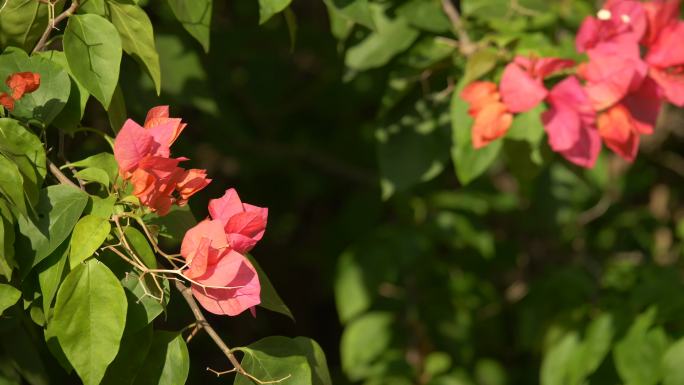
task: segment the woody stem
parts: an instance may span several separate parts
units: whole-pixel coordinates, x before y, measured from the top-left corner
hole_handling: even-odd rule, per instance
[[[54,26],[55,26],[63,20],[68,17],[75,13],[79,6],[79,0],[72,0],[70,6],[60,14],[56,16],[52,22],[49,22],[40,39],[31,53],[35,53],[43,50],[45,47],[51,31]]]
[[[206,331],[210,337],[232,364],[238,373],[245,374],[244,370],[231,350],[213,328],[206,320],[192,294],[191,289],[176,279],[175,284],[178,291],[179,291],[190,308],[196,320],[196,323],[198,327]]]
[[[471,40],[462,22],[460,13],[453,4],[453,0],[441,0],[442,8],[447,15],[452,25],[452,29],[457,36],[459,43],[459,49],[463,55],[468,56],[475,52],[476,46]]]

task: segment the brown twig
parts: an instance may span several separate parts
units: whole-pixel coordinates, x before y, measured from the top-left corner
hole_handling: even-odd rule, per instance
[[[68,8],[58,15],[50,22],[48,24],[40,39],[31,53],[35,53],[43,50],[45,47],[51,31],[56,25],[68,17],[75,13],[79,6],[79,0],[73,0]]]
[[[58,167],[48,159],[46,160],[47,164],[50,171],[61,184],[65,184],[70,185],[74,187],[79,188],[79,186],[77,185],[64,175]]]
[[[193,296],[190,288],[179,281],[175,281],[175,285],[178,291],[179,291],[190,308],[196,320],[197,327],[205,330],[210,337],[232,364],[237,372],[244,375],[246,373],[242,368],[239,362],[231,350],[213,328],[207,321]]]
[[[462,22],[460,14],[451,0],[442,0],[442,7],[452,24],[452,28],[458,39],[459,43],[459,49],[463,55],[468,56],[474,53],[476,49],[476,45],[471,40]]]

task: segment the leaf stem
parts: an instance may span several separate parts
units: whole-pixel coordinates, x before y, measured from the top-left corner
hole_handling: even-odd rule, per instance
[[[476,46],[471,40],[462,22],[460,13],[459,12],[454,5],[452,0],[441,0],[442,7],[451,22],[453,31],[454,31],[458,38],[459,44],[459,48],[462,54],[466,56],[469,56],[475,52]]]

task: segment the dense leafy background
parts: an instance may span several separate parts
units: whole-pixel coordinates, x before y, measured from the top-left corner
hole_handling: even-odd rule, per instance
[[[269,230],[254,254],[295,316],[296,322],[274,313],[210,319],[233,345],[246,345],[272,334],[311,336],[325,350],[335,385],[363,381],[369,384],[580,384],[584,383],[681,384],[684,325],[681,267],[684,248],[684,209],[681,186],[684,175],[682,115],[669,107],[654,134],[644,142],[638,159],[631,167],[604,151],[595,170],[579,170],[549,154],[536,116],[519,116],[511,135],[482,154],[473,154],[468,138],[468,123],[462,102],[442,92],[449,84],[499,71],[511,51],[572,55],[573,33],[583,17],[595,10],[591,1],[473,0],[460,4],[473,38],[492,42],[469,61],[434,36],[451,36],[449,22],[436,1],[375,2],[295,1],[291,8],[298,22],[294,48],[285,15],[277,14],[261,25],[258,1],[217,1],[213,7],[210,49],[201,23],[181,25],[166,2],[150,1],[148,9],[161,65],[161,95],[147,70],[125,55],[119,72],[127,114],[140,122],[151,105],[168,104],[190,124],[174,151],[192,157],[192,164],[208,169],[215,182],[192,203],[196,216],[204,215],[207,200],[221,194],[225,186],[236,186],[249,201],[269,208]],[[192,362],[189,383],[225,383],[208,375],[203,368],[225,369],[225,361],[206,336],[199,335],[188,347]],[[102,139],[80,133],[67,139],[66,152],[75,160],[107,149]],[[109,132],[110,120],[92,98],[86,109],[85,124]],[[179,330],[192,319],[184,304],[172,298],[168,312],[187,314],[163,324],[165,328]],[[136,47],[122,38],[123,51],[135,52]],[[155,340],[171,344],[173,336],[154,335]],[[156,60],[143,52],[138,55],[145,65]],[[326,4],[337,9],[330,19]]]

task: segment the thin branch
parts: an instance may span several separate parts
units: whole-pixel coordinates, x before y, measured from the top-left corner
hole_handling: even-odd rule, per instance
[[[442,0],[442,7],[451,22],[453,31],[454,31],[459,41],[459,47],[462,54],[468,56],[475,52],[476,46],[471,40],[462,22],[460,14],[451,0]]]
[[[49,37],[51,31],[55,26],[68,17],[75,13],[79,6],[79,0],[72,0],[70,6],[60,14],[58,15],[50,22],[48,24],[40,39],[31,53],[35,53],[41,51],[46,47],[46,43]]]
[[[177,289],[181,294],[190,308],[195,318],[198,327],[204,329],[211,338],[232,364],[238,373],[243,374],[247,373],[242,368],[239,362],[231,350],[207,321],[192,294],[190,287],[186,286],[180,281],[175,281],[175,285]]]
[[[77,185],[64,175],[58,167],[48,159],[47,160],[47,164],[50,171],[61,184],[65,184],[70,185],[74,187],[79,188],[79,186]]]

